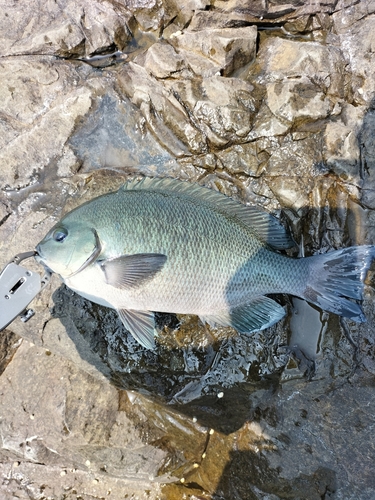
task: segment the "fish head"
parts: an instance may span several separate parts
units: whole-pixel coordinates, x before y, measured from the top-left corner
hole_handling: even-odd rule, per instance
[[[36,248],[37,254],[36,258],[38,262],[49,268],[52,271],[58,274],[63,278],[68,278],[76,274],[81,271],[96,260],[101,251],[101,244],[96,230],[85,223],[81,221],[71,221],[63,219],[52,228],[40,242]]]

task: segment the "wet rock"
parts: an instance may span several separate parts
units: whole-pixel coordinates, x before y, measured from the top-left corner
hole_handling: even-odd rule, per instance
[[[309,384],[298,380],[290,380],[283,385],[282,392],[273,393],[272,389],[258,390],[249,396],[251,408],[247,410],[251,420],[236,433],[236,444],[225,458],[226,466],[223,473],[219,476],[215,474],[215,469],[210,467],[209,460],[218,453],[221,457],[214,462],[220,463],[223,452],[228,453],[228,449],[223,448],[223,434],[215,432],[210,439],[205,456],[198,468],[186,477],[186,482],[192,488],[197,484],[204,484],[206,491],[213,492],[213,499],[230,498],[236,494],[246,499],[269,498],[307,498],[312,500],[319,499],[324,495],[328,498],[357,498],[370,499],[373,488],[373,481],[368,475],[370,460],[365,460],[364,483],[360,486],[353,483],[342,493],[340,486],[346,474],[355,474],[350,456],[339,452],[346,436],[347,446],[360,455],[367,453],[373,455],[373,442],[364,442],[366,434],[363,424],[368,418],[371,426],[374,418],[354,402],[352,392],[346,392],[349,386],[338,388],[328,395],[317,396],[316,388],[323,389],[319,380]],[[370,389],[366,384],[358,386],[358,401],[365,401],[369,396]],[[339,467],[332,467],[323,459],[329,449],[339,461]],[[340,401],[344,401],[347,396],[349,410],[344,415],[339,413]],[[345,421],[345,425],[354,430],[349,435],[337,427],[338,421]],[[227,442],[233,444],[234,435],[227,437]],[[330,422],[330,426],[325,426],[325,421]],[[174,491],[172,486],[165,491]],[[221,405],[215,404],[219,411]]]
[[[375,112],[371,109],[364,118],[360,133],[361,167],[362,174],[365,180],[362,193],[362,200],[365,207],[371,208],[375,208],[375,186],[374,171],[375,153],[374,155],[375,147],[373,129],[375,125]]]
[[[12,498],[23,495],[55,495],[60,497],[64,490],[72,495],[84,492],[95,497],[111,492],[118,496],[125,487],[129,494],[143,499],[146,490],[156,499],[161,487],[152,481],[167,455],[159,449],[144,445],[137,430],[118,406],[118,392],[104,381],[99,382],[78,369],[74,365],[44,349],[33,346],[25,341],[19,349],[1,382],[1,407],[10,409],[0,420],[1,436],[0,452],[2,457],[8,455],[8,461],[1,464],[2,482],[0,489],[3,498]]]
[[[278,136],[282,136],[287,133],[290,129],[290,124],[277,118],[271,111],[265,102],[263,102],[260,107],[259,112],[255,118],[251,132],[250,130],[249,138],[250,140],[268,137],[271,138]]]
[[[311,174],[312,171],[319,172],[319,165],[322,160],[320,151],[322,138],[320,134],[305,133],[300,135],[287,136],[278,141],[272,140],[265,140],[259,143],[258,149],[263,149],[270,155],[264,170],[264,180],[273,194],[281,205],[286,208],[291,208],[297,211],[311,205],[310,200],[311,192],[314,190],[315,182]]]

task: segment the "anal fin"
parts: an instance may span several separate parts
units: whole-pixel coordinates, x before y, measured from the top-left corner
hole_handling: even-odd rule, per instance
[[[285,315],[285,309],[273,300],[265,296],[261,296],[249,301],[245,304],[236,307],[230,310],[220,311],[208,315],[200,316],[201,320],[211,325],[230,326],[234,328],[240,333],[250,333],[261,330],[271,326],[277,322]]]

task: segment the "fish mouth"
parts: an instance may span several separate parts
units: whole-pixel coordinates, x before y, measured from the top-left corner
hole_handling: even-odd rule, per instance
[[[38,244],[37,247],[35,249],[35,253],[34,257],[38,264],[42,265],[45,269],[48,272],[52,274],[54,271],[46,265],[42,256],[41,257],[40,248]]]
[[[40,245],[38,244],[35,249],[35,253],[34,257],[38,264],[45,266],[43,258],[40,251]]]
[[[95,261],[100,254],[102,250],[102,246],[98,235],[96,231],[97,230],[92,230],[95,236],[95,246],[93,251],[82,265],[75,271],[69,275],[64,277],[65,280],[70,278],[76,275],[82,271],[87,267],[93,262]]]

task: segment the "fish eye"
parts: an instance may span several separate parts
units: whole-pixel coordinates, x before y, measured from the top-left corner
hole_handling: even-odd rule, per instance
[[[53,239],[57,242],[62,242],[64,241],[68,234],[68,232],[66,228],[60,227],[55,230],[52,235]]]

